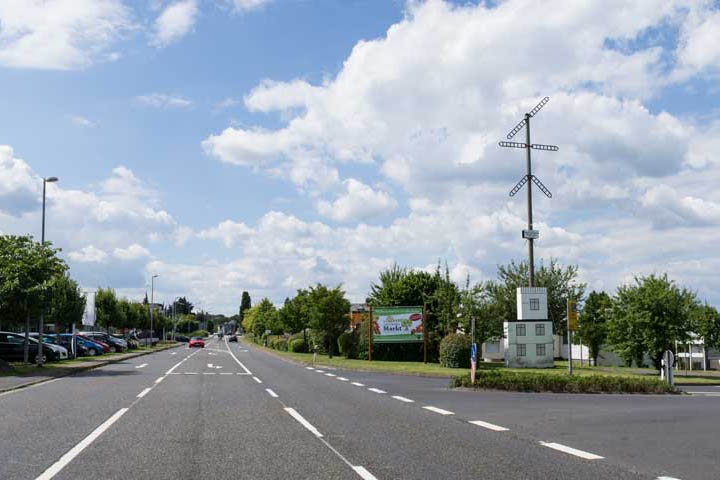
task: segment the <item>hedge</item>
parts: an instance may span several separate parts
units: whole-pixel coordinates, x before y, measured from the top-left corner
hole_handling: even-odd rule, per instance
[[[353,359],[358,358],[359,344],[359,339],[360,337],[359,332],[352,331],[354,332],[346,332],[340,335],[337,341],[338,345],[338,349],[339,353],[349,359]]]
[[[476,371],[476,381],[471,385],[469,374],[454,377],[451,381],[451,387],[466,387],[478,389],[489,389],[515,391],[532,392],[574,393],[650,393],[656,394],[671,393],[681,393],[678,389],[656,378],[649,378],[625,376],[593,375],[570,375],[562,373],[517,372],[500,370]]]
[[[456,368],[470,368],[471,339],[466,335],[448,334],[440,343],[440,351],[439,356],[440,364],[445,367]]]
[[[306,352],[305,343],[304,338],[298,338],[292,339],[292,337],[288,343],[288,351],[296,353],[302,353]]]

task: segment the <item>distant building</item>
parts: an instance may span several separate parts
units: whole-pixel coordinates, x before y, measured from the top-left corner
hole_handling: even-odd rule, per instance
[[[350,328],[353,329],[358,328],[367,317],[369,315],[370,309],[367,304],[351,304],[350,317]]]

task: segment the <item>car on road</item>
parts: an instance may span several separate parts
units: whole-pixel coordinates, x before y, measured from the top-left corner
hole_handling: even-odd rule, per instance
[[[238,340],[237,336],[235,335],[229,335],[228,338],[228,342],[237,342]]]
[[[201,337],[192,337],[189,342],[187,346],[191,348],[194,347],[204,348],[205,344],[204,339]]]
[[[177,335],[176,334],[175,339],[177,342],[189,342],[190,340],[190,338],[186,336],[182,335]]]

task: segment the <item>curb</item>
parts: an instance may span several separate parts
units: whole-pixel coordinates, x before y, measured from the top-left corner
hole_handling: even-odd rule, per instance
[[[40,379],[5,388],[0,388],[0,394],[1,394],[29,387],[68,376],[102,367],[127,360],[175,348],[182,346],[182,344],[176,344],[152,351],[138,352],[130,356],[119,359],[114,359],[106,360],[90,366],[71,368],[68,371],[55,376]]]

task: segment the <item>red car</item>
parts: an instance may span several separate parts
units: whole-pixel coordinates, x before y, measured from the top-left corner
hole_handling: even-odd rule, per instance
[[[204,339],[201,337],[192,337],[188,345],[189,348],[195,347],[204,348],[205,344]]]
[[[110,350],[110,346],[107,344],[96,339],[85,336],[84,335],[76,334],[76,336],[85,340],[99,345],[103,348],[103,352],[107,354]]]

